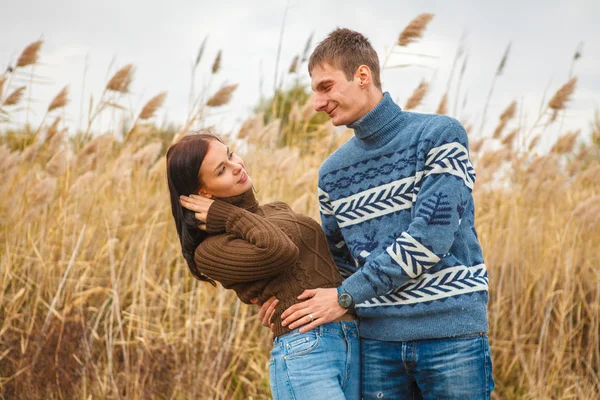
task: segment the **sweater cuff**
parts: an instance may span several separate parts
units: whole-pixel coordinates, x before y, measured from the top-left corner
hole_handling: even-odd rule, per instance
[[[363,272],[360,270],[355,273],[343,281],[342,286],[343,290],[347,292],[352,296],[354,304],[357,305],[377,296],[377,293],[373,289],[371,284]]]
[[[226,226],[227,222],[232,216],[236,215],[240,208],[220,200],[215,200],[210,206],[207,214],[206,231],[210,234],[217,234],[226,232]]]

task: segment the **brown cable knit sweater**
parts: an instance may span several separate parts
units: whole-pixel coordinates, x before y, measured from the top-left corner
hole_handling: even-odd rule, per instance
[[[297,298],[305,289],[338,287],[341,283],[341,278],[335,263],[329,251],[325,235],[320,225],[311,218],[294,212],[288,205],[282,202],[276,202],[259,206],[251,189],[243,194],[229,198],[217,199],[209,208],[206,228],[210,236],[197,247],[195,253],[195,262],[200,271],[209,277],[219,282],[226,288],[234,290],[243,302],[250,303],[251,298],[258,298],[261,303],[274,295],[279,301],[273,319],[276,337],[290,331],[287,327],[282,327],[280,316],[285,309],[298,302]]]

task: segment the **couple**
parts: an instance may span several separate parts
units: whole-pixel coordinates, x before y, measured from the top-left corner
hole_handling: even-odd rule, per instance
[[[318,187],[322,224],[293,211],[283,202],[258,205],[242,160],[215,136],[204,134],[187,135],[167,152],[167,172],[173,213],[184,256],[195,278],[234,290],[244,303],[262,303],[263,325],[272,315],[274,338],[270,364],[271,391],[275,399],[315,400],[320,399],[489,399],[494,386],[487,333],[488,278],[474,224],[473,183],[476,175],[469,159],[467,137],[462,125],[450,117],[403,112],[381,88],[379,61],[375,50],[362,34],[346,29],[336,29],[312,52],[308,67],[317,111],[327,112],[335,126],[346,125],[354,130],[355,136],[330,156],[319,169]]]

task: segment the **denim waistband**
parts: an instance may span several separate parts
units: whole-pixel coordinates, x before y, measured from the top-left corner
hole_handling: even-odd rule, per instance
[[[344,337],[348,335],[354,335],[358,336],[358,320],[354,320],[352,321],[346,321],[332,322],[324,324],[304,333],[315,332],[320,336],[326,333],[341,336],[339,337]],[[283,335],[274,338],[273,344],[281,343],[296,335],[301,334],[299,331],[300,327],[293,330]]]

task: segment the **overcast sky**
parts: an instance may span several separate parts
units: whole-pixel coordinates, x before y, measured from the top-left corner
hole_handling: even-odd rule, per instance
[[[168,2],[152,0],[55,1],[4,0],[0,20],[0,65],[11,65],[25,46],[41,37],[44,41],[41,56],[42,66],[35,73],[49,79],[49,84],[35,86],[32,95],[36,102],[35,115],[29,119],[35,124],[42,118],[43,110],[63,85],[69,84],[71,102],[65,113],[71,132],[78,128],[82,107],[86,116],[90,94],[99,96],[109,76],[120,66],[133,62],[136,68],[130,96],[123,104],[137,111],[152,96],[166,89],[169,95],[159,118],[181,123],[187,115],[192,63],[204,38],[209,35],[203,58],[196,76],[197,91],[209,83],[211,93],[225,83],[240,83],[231,104],[218,110],[208,121],[224,131],[235,129],[252,111],[262,94],[266,96],[272,93],[278,43],[287,1],[175,0]],[[582,56],[575,64],[574,73],[579,79],[575,95],[563,122],[555,124],[546,134],[548,144],[560,133],[572,128],[581,128],[585,136],[589,135],[589,124],[600,101],[600,1],[595,0],[415,1],[339,1],[291,0],[287,11],[281,53],[280,72],[286,71],[295,55],[301,53],[310,34],[314,32],[313,47],[336,27],[347,27],[361,32],[369,38],[382,59],[401,31],[412,18],[425,11],[436,14],[422,40],[407,47],[403,51],[436,56],[428,58],[399,54],[392,55],[388,65],[412,63],[425,65],[383,71],[383,87],[402,106],[421,80],[429,81],[431,88],[418,112],[434,112],[446,87],[454,55],[464,33],[468,62],[458,101],[460,111],[466,94],[466,108],[456,116],[474,124],[477,133],[485,100],[495,71],[509,41],[513,44],[503,75],[498,78],[488,113],[487,132],[492,131],[500,112],[514,99],[525,106],[519,111],[530,124],[536,119],[545,90],[551,95],[567,80],[573,55],[579,43],[583,41]],[[210,80],[210,68],[218,49],[223,51],[221,71]],[[450,111],[454,108],[456,81],[455,77],[451,89]],[[298,76],[308,84],[308,74],[303,63]],[[291,83],[295,77],[286,75],[285,82]],[[15,122],[25,121],[22,114]],[[109,121],[110,113],[102,118]]]

